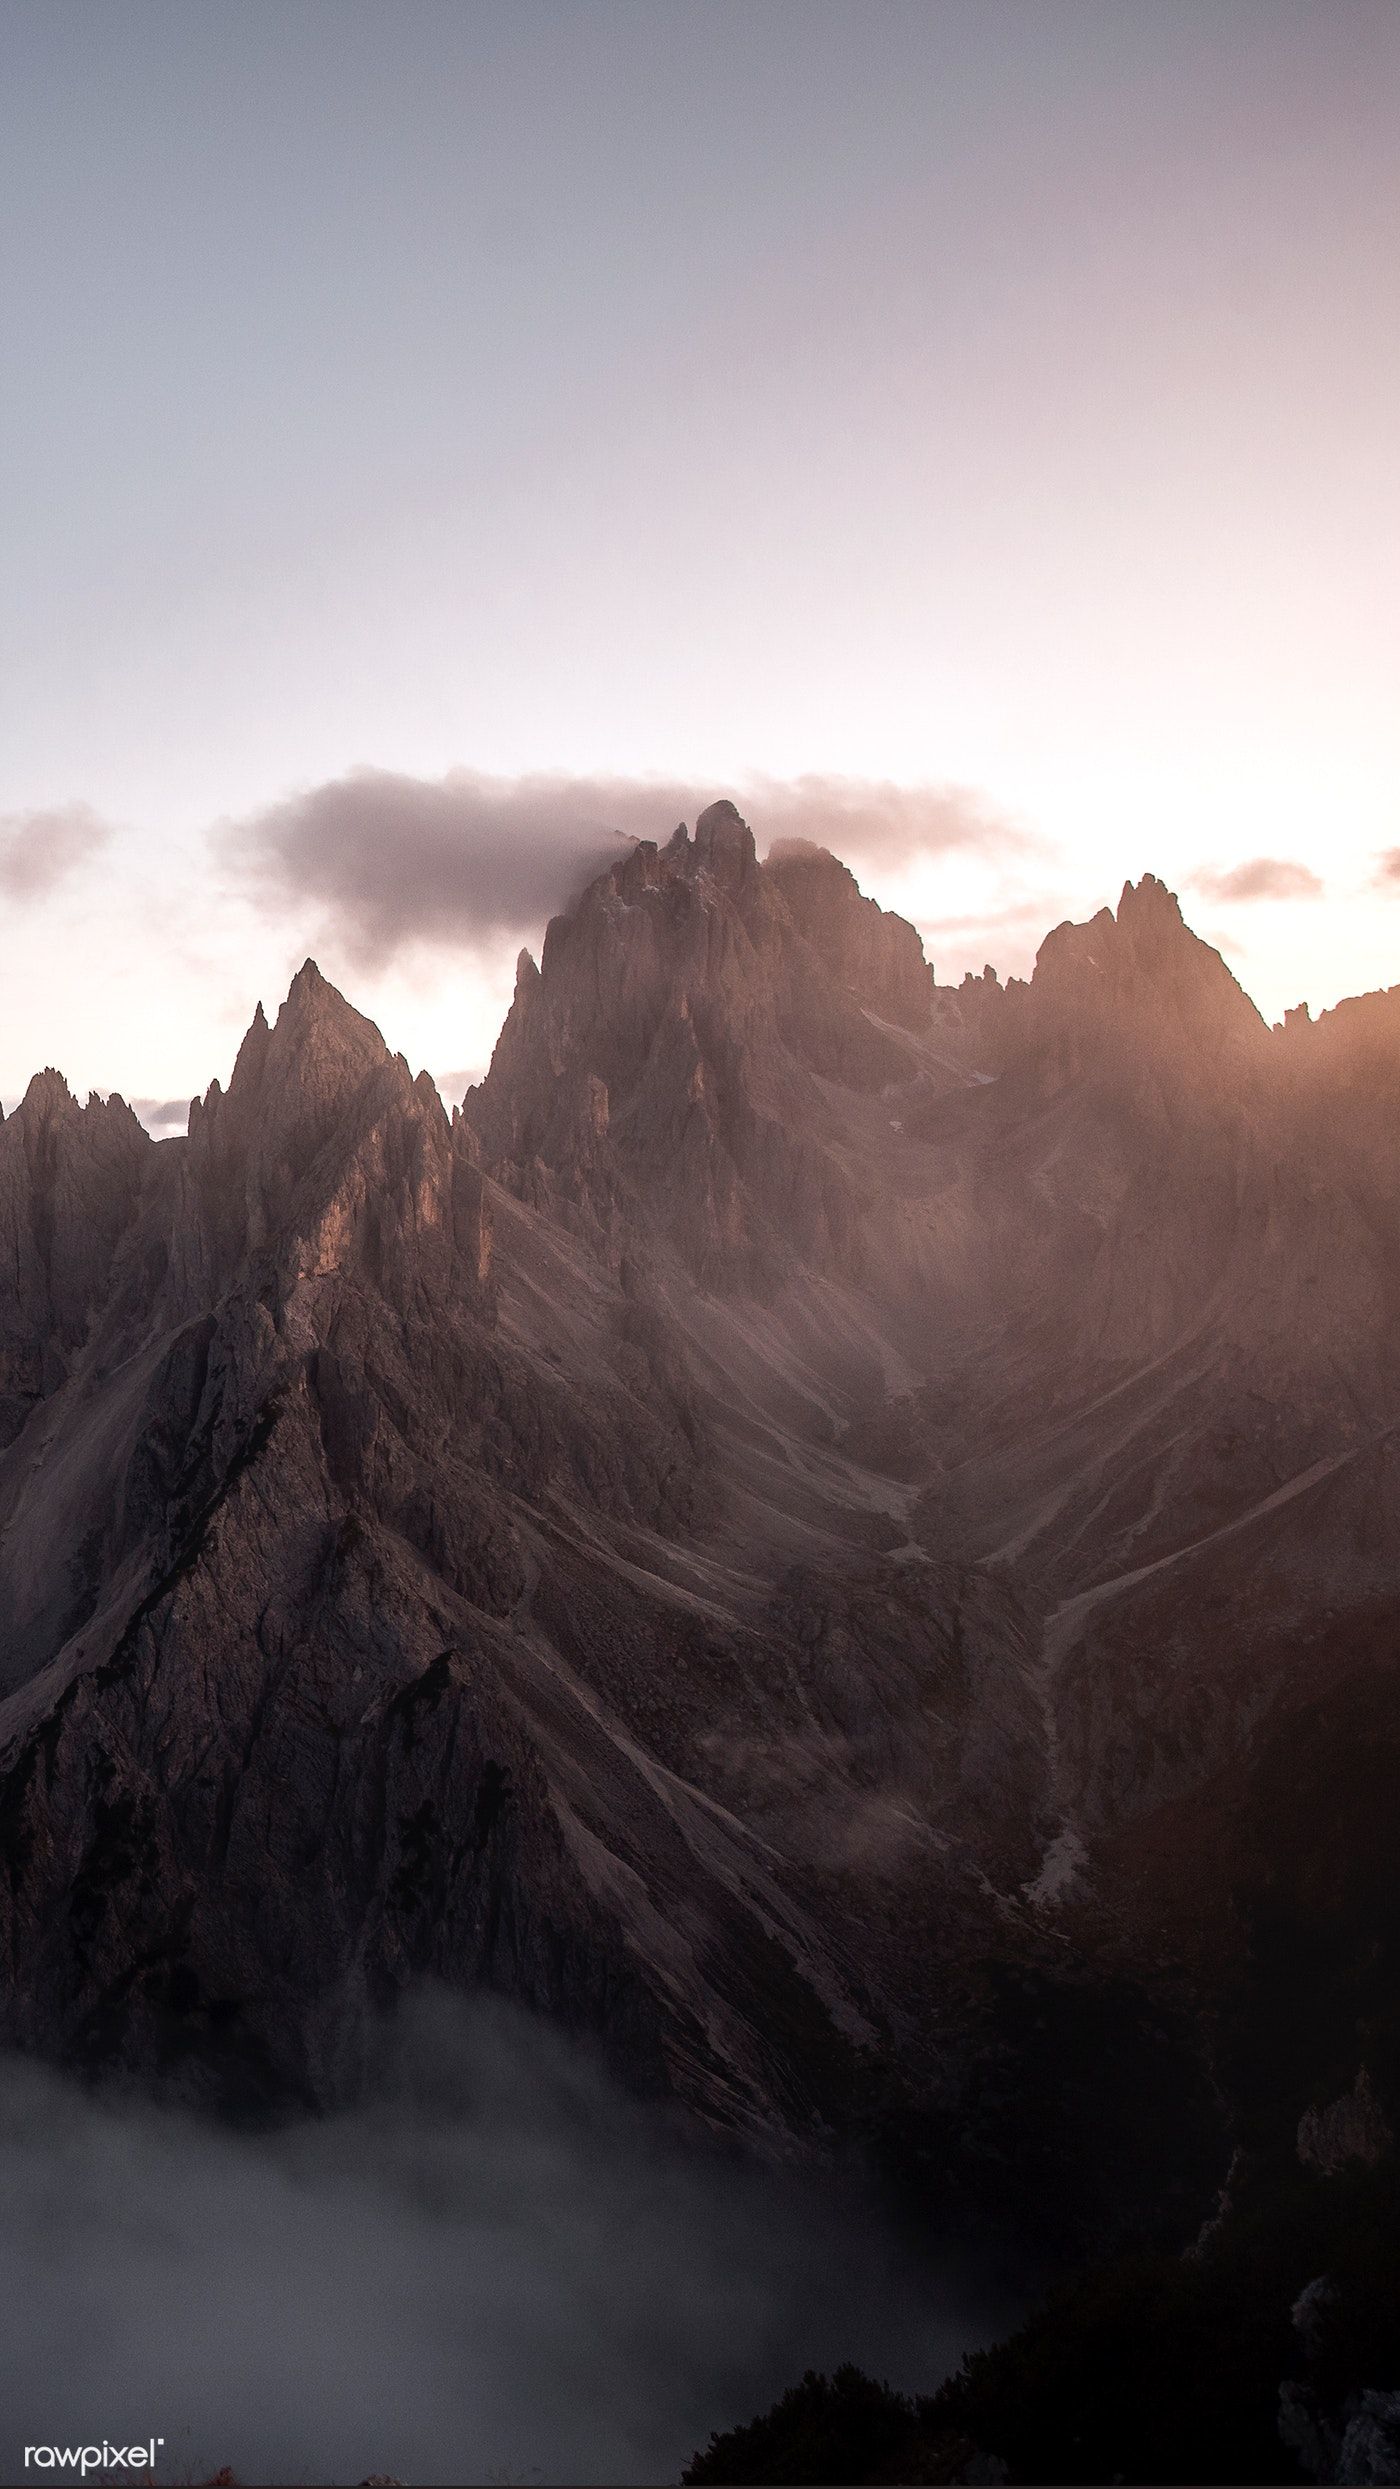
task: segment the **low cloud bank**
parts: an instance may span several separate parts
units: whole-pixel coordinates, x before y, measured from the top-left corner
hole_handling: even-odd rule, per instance
[[[41,900],[106,845],[112,834],[110,827],[85,804],[73,804],[0,816],[0,894],[15,904]]]
[[[317,909],[358,966],[378,968],[413,943],[484,945],[540,926],[637,835],[655,835],[658,818],[672,828],[677,791],[548,778],[496,779],[460,771],[436,781],[365,768],[288,799],[218,834],[224,858],[273,912],[302,901]]]
[[[1032,842],[967,791],[811,776],[786,781],[759,778],[731,790],[684,781],[548,776],[500,778],[460,770],[436,781],[365,768],[284,801],[218,832],[222,861],[269,912],[308,907],[357,967],[381,968],[414,944],[484,946],[531,937],[615,856],[640,837],[665,841],[680,820],[690,823],[717,793],[732,792],[753,825],[760,845],[796,837],[830,847],[854,866],[891,872],[950,849],[1009,852]]]
[[[376,2095],[355,2113],[252,2137],[170,2109],[87,2094],[67,2078],[13,2059],[0,2066],[0,2288],[7,2319],[0,2347],[0,2478],[20,2478],[24,2445],[165,2438],[160,2479],[202,2478],[227,2463],[244,2482],[355,2482],[378,2470],[412,2482],[669,2480],[712,2429],[752,2415],[808,2367],[852,2357],[899,2384],[928,2388],[1005,2318],[951,2258],[943,2274],[913,2264],[860,2192],[737,2168],[685,2145],[543,2027],[504,2009],[428,1996],[401,2015]]]

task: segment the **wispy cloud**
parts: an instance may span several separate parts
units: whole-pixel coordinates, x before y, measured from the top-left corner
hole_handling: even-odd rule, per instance
[[[1188,886],[1215,902],[1225,903],[1321,897],[1324,886],[1318,875],[1300,861],[1259,856],[1224,871],[1204,866],[1188,877]]]
[[[128,1101],[133,1111],[141,1122],[154,1137],[165,1137],[174,1132],[184,1132],[187,1127],[190,1109],[190,1099],[186,1097],[162,1100],[136,1096]]]
[[[750,819],[760,847],[796,837],[831,847],[853,865],[888,871],[949,850],[1009,853],[1034,843],[969,791],[822,777],[755,779],[727,789],[693,781],[548,775],[504,779],[461,770],[436,780],[363,768],[222,827],[216,835],[223,861],[268,911],[313,910],[358,967],[381,967],[415,944],[488,946],[533,934],[626,844],[641,838],[664,840],[719,793],[730,792]]]
[[[1037,897],[1029,900],[1013,902],[963,914],[940,915],[929,920],[927,930],[940,935],[1023,933],[1035,929],[1038,938],[1064,918],[1064,900],[1058,897]]]
[[[20,904],[41,900],[85,863],[111,839],[111,827],[85,804],[75,804],[0,815],[0,894]]]
[[[755,827],[774,846],[796,838],[827,847],[853,865],[863,863],[884,871],[900,870],[928,857],[958,852],[1000,857],[1039,851],[1044,843],[1009,819],[974,789],[933,784],[914,786],[825,775],[806,775],[790,780],[754,778],[741,791],[741,799]]]
[[[1373,886],[1390,891],[1400,890],[1400,848],[1393,848],[1382,852],[1377,856],[1372,880]]]

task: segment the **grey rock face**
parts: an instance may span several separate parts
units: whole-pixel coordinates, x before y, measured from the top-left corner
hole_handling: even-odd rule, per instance
[[[706,1284],[771,1287],[804,1257],[828,1268],[855,1268],[860,1207],[839,1147],[844,1114],[826,1084],[869,1098],[916,1073],[902,1030],[883,1031],[845,979],[873,961],[879,1000],[907,1013],[917,1010],[916,935],[875,911],[893,946],[888,958],[850,875],[815,895],[791,867],[760,868],[751,833],[730,805],[716,805],[661,850],[644,843],[593,885],[572,915],[550,924],[540,971],[524,956],[514,1002],[487,1078],[465,1105],[492,1174],[533,1206],[566,1220],[609,1257],[657,1243]]]
[[[848,868],[827,851],[791,842],[778,848],[767,861],[766,875],[785,901],[797,931],[860,1010],[914,1032],[928,1028],[934,1009],[933,977],[915,928],[863,896]]]
[[[1394,2149],[1394,2136],[1377,2097],[1367,2068],[1363,2065],[1351,2090],[1321,2108],[1309,2108],[1299,2122],[1297,2140],[1298,2160],[1326,2175],[1335,2175],[1351,2161],[1373,2167]]]
[[[1318,2482],[1335,2482],[1343,2435],[1324,2411],[1314,2390],[1297,2380],[1287,2380],[1279,2389],[1278,2436],[1304,2478]]]
[[[1400,2480],[1400,2392],[1368,2390],[1361,2395],[1359,2408],[1348,2422],[1334,2478],[1340,2484],[1393,2484]]]
[[[35,1076],[15,1114],[0,1124],[0,1265],[7,1277],[0,1295],[0,1446],[14,1438],[33,1406],[59,1385],[107,1286],[116,1244],[130,1221],[154,1146],[131,1110],[118,1097],[79,1108],[59,1074],[51,1070]]]
[[[604,872],[528,959],[488,1075],[456,1118],[308,964],[176,1141],[153,1147],[118,1101],[80,1111],[48,1075],[0,1132],[0,1823],[0,2013],[11,2040],[204,2090],[327,2101],[354,2090],[369,2015],[418,1975],[495,1987],[600,2037],[628,2076],[775,2150],[818,2148],[837,2131],[900,2136],[923,2164],[974,2166],[1008,2198],[1082,2194],[1090,2164],[1128,2208],[1182,2178],[1199,2225],[1229,2158],[1191,2052],[1221,2049],[1232,1997],[1268,1951],[1251,1895],[1325,1836],[1323,1782],[1298,1799],[1299,1756],[1334,1752],[1370,1845],[1361,1919],[1390,1871],[1380,1765],[1390,1720],[1380,1624],[1399,1588],[1393,1237],[1400,1185],[1384,1100],[1400,1051],[1389,1003],[1273,1034],[1150,878],[1090,925],[1051,935],[1028,985],[934,986],[912,929],[872,907],[836,860],[803,852],[764,865],[730,805]],[[1294,2124],[1332,2074],[1302,2058],[1283,2072]],[[1144,2120],[1169,2137],[1145,2166]]]

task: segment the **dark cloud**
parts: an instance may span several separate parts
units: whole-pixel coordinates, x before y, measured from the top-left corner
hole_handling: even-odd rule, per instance
[[[463,771],[435,781],[364,768],[224,827],[217,836],[225,861],[270,908],[312,907],[358,966],[379,966],[415,944],[491,946],[532,935],[626,844],[642,837],[665,841],[680,820],[690,823],[716,793],[732,791],[762,844],[797,837],[831,847],[853,865],[896,870],[922,855],[957,849],[1021,848],[1032,842],[966,792],[821,777],[753,780],[730,791],[697,782],[552,776],[496,778]]]
[[[1216,902],[1244,902],[1319,897],[1323,891],[1323,882],[1310,868],[1294,860],[1263,857],[1250,860],[1224,872],[1205,866],[1189,877],[1189,886]]]
[[[0,816],[0,893],[20,904],[40,899],[94,855],[111,837],[110,827],[86,805],[76,804]]]
[[[0,2479],[20,2479],[24,2445],[166,2439],[158,2479],[203,2479],[224,2463],[245,2481],[358,2480],[378,2471],[412,2482],[670,2480],[713,2429],[752,2415],[811,2365],[852,2357],[902,2385],[929,2387],[1015,2312],[985,2300],[949,2257],[939,2273],[916,2265],[856,2185],[803,2183],[702,2153],[619,2093],[550,2031],[499,2008],[425,1997],[401,2021],[382,2084],[361,2110],[259,2136],[90,2091],[24,2061],[0,2061],[0,2287],[7,2316],[0,2344]]]
[[[154,1137],[164,1137],[174,1132],[183,1132],[187,1129],[191,1100],[187,1097],[162,1100],[137,1097],[128,1101],[136,1116]]]
[[[668,837],[688,799],[688,789],[552,777],[497,779],[459,771],[437,781],[366,768],[287,800],[220,833],[224,854],[274,908],[305,901],[319,911],[358,966],[378,966],[418,943],[485,945],[535,932],[617,853],[638,836]]]

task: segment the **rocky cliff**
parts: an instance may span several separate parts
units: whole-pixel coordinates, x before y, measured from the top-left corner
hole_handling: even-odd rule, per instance
[[[4,2031],[22,2045],[232,2098],[332,2100],[354,2090],[374,2013],[419,1975],[497,1988],[600,2038],[627,2076],[770,2150],[818,2149],[845,2132],[1061,2229],[1197,2219],[1244,2125],[1297,2120],[1357,2074],[1393,2088],[1394,1836],[1372,1760],[1394,1731],[1400,1181],[1390,1104],[1400,1058],[1392,996],[1273,1033],[1150,877],[1089,924],[1051,933],[1028,984],[937,986],[912,929],[874,907],[835,858],[787,849],[766,863],[729,804],[605,871],[528,957],[487,1078],[452,1114],[309,964],[175,1140],[153,1146],[119,1100],[80,1109],[47,1073],[0,1132],[0,1942]],[[1292,1943],[1328,2023],[1253,2066],[1238,2000],[1268,2022]],[[1325,1751],[1355,1873],[1345,1908],[1369,1952],[1343,1977],[1323,1938],[1337,1831],[1307,1760]]]

